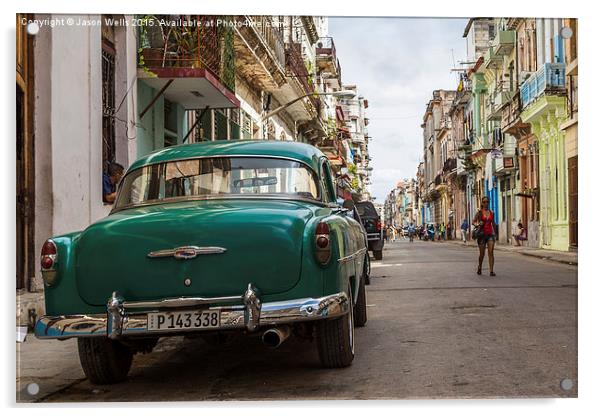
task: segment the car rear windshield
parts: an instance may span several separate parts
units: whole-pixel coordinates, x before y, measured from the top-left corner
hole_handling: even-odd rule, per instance
[[[182,160],[153,164],[129,172],[123,179],[115,205],[115,209],[130,207],[156,202],[196,198],[201,199],[205,198],[237,196],[241,197],[250,196],[276,196],[309,198],[317,200],[321,197],[317,179],[313,171],[301,162],[285,159],[258,157],[215,157]]]
[[[356,205],[359,215],[363,217],[377,217],[379,216],[373,204],[369,202],[360,202]]]

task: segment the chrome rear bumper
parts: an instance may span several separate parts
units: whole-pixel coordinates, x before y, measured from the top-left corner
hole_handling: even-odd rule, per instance
[[[168,333],[172,335],[192,331],[188,329],[180,331],[149,331],[147,327],[147,313],[162,310],[179,309],[184,308],[212,310],[220,309],[220,321],[218,327],[208,328],[209,330],[242,329],[253,331],[262,326],[272,326],[337,317],[344,315],[350,311],[350,303],[347,294],[343,292],[319,298],[306,298],[277,302],[262,303],[255,288],[250,284],[242,296],[214,298],[175,298],[144,302],[129,302],[120,297],[118,293],[114,293],[107,303],[107,314],[54,316],[43,316],[36,323],[35,332],[36,338],[49,339],[65,339],[75,337],[107,336],[114,339],[124,336],[157,335]],[[214,306],[217,304],[239,302],[235,305]],[[193,329],[196,333],[205,329]]]

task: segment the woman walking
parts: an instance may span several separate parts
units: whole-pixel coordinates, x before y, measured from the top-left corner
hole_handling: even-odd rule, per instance
[[[476,234],[479,250],[479,254],[477,274],[482,275],[482,264],[487,247],[490,276],[494,276],[496,275],[493,270],[494,266],[494,256],[495,234],[494,213],[489,208],[489,198],[485,195],[481,200],[481,208],[477,213],[473,221],[473,226],[479,227]]]

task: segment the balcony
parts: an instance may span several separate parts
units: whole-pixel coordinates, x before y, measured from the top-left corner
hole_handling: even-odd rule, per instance
[[[486,52],[484,56],[484,64],[487,69],[493,69],[501,67],[503,64],[503,56],[497,55],[494,52],[494,51],[493,47],[489,47]]]
[[[286,83],[284,33],[281,27],[275,25],[274,16],[246,16],[235,16],[237,26],[235,30],[234,46],[237,57],[236,68],[238,73],[243,76],[246,80],[261,89],[277,89]]]
[[[346,152],[341,140],[337,138],[329,137],[330,138],[325,138],[320,141],[316,145],[328,158],[332,166],[345,166],[345,160]]]
[[[453,157],[455,158],[448,158],[445,162],[444,161],[443,172],[452,172],[457,166],[457,158]]]
[[[493,42],[493,53],[497,56],[503,58],[504,55],[509,55],[515,45],[516,39],[516,32],[513,30],[498,30]]]
[[[467,174],[467,172],[464,165],[464,159],[460,159],[459,155],[456,159],[456,173],[458,176],[462,176]]]
[[[355,144],[361,144],[365,143],[365,139],[363,134],[362,133],[358,133],[352,132],[351,134],[352,142]]]
[[[341,72],[340,65],[336,53],[335,44],[332,37],[321,37],[318,41],[316,48],[316,63],[318,68],[325,73],[330,73],[332,78],[336,78],[340,86]]]
[[[517,170],[517,165],[516,156],[504,156],[494,160],[494,170],[496,174],[503,174],[512,172]]]
[[[517,137],[522,137],[528,135],[530,132],[530,123],[524,123],[521,118],[522,105],[520,95],[517,90],[513,96],[502,109],[502,117],[500,125],[503,133],[507,133]]]
[[[285,50],[286,67],[289,76],[295,78],[301,86],[304,93],[308,95],[315,93],[313,82],[310,84],[310,75],[305,64],[301,50],[301,43],[287,43]],[[320,97],[310,97],[310,100],[313,104],[318,114],[320,114]]]
[[[154,24],[142,25],[138,26],[138,78],[147,85],[163,94],[170,101],[179,103],[187,110],[206,108],[227,108],[238,107],[240,104],[234,93],[235,87],[235,60],[231,29],[216,26],[216,16],[170,16],[163,15],[144,18],[154,20]],[[162,21],[173,22],[174,26],[158,24]],[[183,26],[182,22],[191,23]]]
[[[545,63],[542,67],[528,78],[520,87],[520,95],[523,107],[524,108],[528,106],[543,94],[562,95],[566,94],[565,63]]]
[[[501,84],[499,89],[496,89],[490,99],[488,115],[487,119],[490,121],[495,120],[502,120],[502,110],[507,103],[511,101],[516,91],[511,91],[507,89],[505,84]]]

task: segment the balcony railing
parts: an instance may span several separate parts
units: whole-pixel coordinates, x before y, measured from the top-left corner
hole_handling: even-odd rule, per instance
[[[200,68],[208,70],[221,81],[224,85],[234,92],[235,86],[235,57],[233,45],[233,30],[225,25],[217,25],[218,17],[201,15],[156,15],[144,19],[153,20],[154,24],[146,24],[138,26],[138,66],[152,72],[153,68]],[[184,26],[181,22],[190,23]],[[161,22],[173,23],[173,25],[167,24]]]
[[[366,142],[364,135],[361,133],[352,132],[351,135],[353,144],[354,143],[362,144]]]
[[[565,94],[566,90],[565,63],[545,63],[540,69],[529,77],[522,85],[520,89],[521,100],[524,108],[544,94]]]
[[[290,71],[292,76],[298,79],[304,89],[305,93],[310,94],[314,92],[312,87],[309,82],[309,74],[304,61],[301,50],[301,43],[288,43],[286,49],[286,66]]]
[[[310,84],[310,75],[305,64],[301,50],[301,43],[288,43],[286,46],[286,66],[288,71],[292,77],[296,78],[301,85],[305,93],[309,95],[314,93],[314,88],[313,84]],[[310,97],[310,99],[319,115],[320,113],[320,97]]]
[[[520,96],[516,91],[510,101],[502,109],[502,113],[501,126],[502,130],[506,129],[515,123],[519,118],[522,110],[522,106]]]
[[[246,16],[250,23],[250,27],[254,28],[263,40],[273,52],[279,65],[281,65],[284,69],[285,63],[285,49],[283,37],[283,31],[275,27],[272,16]]]
[[[516,40],[516,32],[513,30],[498,30],[493,43],[493,51],[496,56],[502,57],[510,53],[514,47]]]
[[[485,53],[484,56],[484,64],[487,69],[497,68],[503,64],[503,56],[502,56],[495,54],[493,47],[489,47]]]
[[[502,83],[498,85],[498,88],[491,94],[490,99],[488,113],[488,120],[502,120],[502,110],[505,105],[511,100],[516,91],[514,90],[509,90],[509,83]]]
[[[316,57],[317,65],[325,71],[330,72],[336,77],[340,79],[341,74],[340,69],[340,65],[338,59],[336,55],[336,51],[335,44],[332,37],[323,37],[319,39],[316,48]]]

